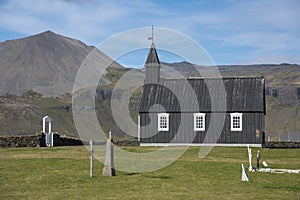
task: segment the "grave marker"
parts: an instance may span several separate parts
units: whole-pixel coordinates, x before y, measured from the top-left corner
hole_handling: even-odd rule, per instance
[[[109,132],[109,137],[106,142],[106,156],[104,165],[102,175],[105,176],[114,176],[116,175],[114,167],[114,146],[111,134],[111,132]]]
[[[241,179],[242,181],[246,181],[249,182],[249,179],[244,167],[243,163],[242,166],[242,175]]]

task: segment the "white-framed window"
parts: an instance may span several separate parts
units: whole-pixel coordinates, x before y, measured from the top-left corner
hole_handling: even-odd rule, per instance
[[[242,113],[230,113],[231,119],[231,131],[242,131]]]
[[[195,113],[193,114],[194,116],[194,131],[205,131],[205,113]]]
[[[165,113],[159,113],[158,116],[158,131],[169,131],[169,114]]]

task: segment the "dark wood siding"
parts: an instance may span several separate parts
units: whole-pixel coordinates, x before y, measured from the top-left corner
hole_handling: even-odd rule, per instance
[[[157,113],[140,113],[141,125],[141,143],[203,143],[207,133],[208,128],[211,128],[213,133],[210,138],[212,138],[206,143],[210,143],[217,140],[217,143],[221,143],[252,144],[262,144],[262,133],[264,129],[264,113],[254,113],[243,113],[242,121],[243,125],[243,131],[231,131],[230,113],[225,113],[225,120],[224,125],[220,137],[216,130],[214,132],[215,126],[212,124],[210,124],[212,113],[206,113],[206,131],[194,131],[194,122],[193,113],[169,113],[169,131],[162,131],[158,132],[158,124]],[[222,114],[218,113],[213,113],[217,118],[222,116]],[[256,136],[256,129],[260,133],[258,139]],[[213,127],[208,127],[211,125]]]

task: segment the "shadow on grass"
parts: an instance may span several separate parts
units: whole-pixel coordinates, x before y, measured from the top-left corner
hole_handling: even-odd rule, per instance
[[[144,176],[148,178],[161,179],[172,179],[172,177],[168,176],[161,175],[159,176]]]
[[[140,173],[127,173],[124,175],[129,176],[140,175]]]
[[[157,176],[153,175],[145,175],[144,177],[148,178],[157,179],[171,179],[174,177],[162,175],[155,175]],[[141,175],[141,173],[127,173],[126,176],[132,176]]]

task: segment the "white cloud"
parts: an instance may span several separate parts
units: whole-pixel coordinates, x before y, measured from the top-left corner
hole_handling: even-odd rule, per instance
[[[300,33],[300,24],[297,19],[300,19],[300,1],[296,0],[274,1],[265,0],[241,1],[221,0],[215,3],[209,0],[200,2],[196,1],[186,2],[176,1],[172,2],[142,1],[136,0],[116,1],[94,0],[90,1],[76,0],[26,0],[22,1],[12,0],[0,5],[0,29],[12,31],[29,35],[49,29],[61,34],[79,39],[88,44],[95,45],[114,34],[129,29],[141,27],[148,27],[152,25],[161,27],[170,28],[183,32],[205,45],[213,42],[215,46],[210,48],[220,48],[224,49],[233,48],[250,48],[247,57],[255,57],[261,54],[290,54],[299,51],[300,41],[299,37]],[[240,57],[244,57],[241,52],[236,52]]]
[[[51,29],[61,34],[65,34],[72,37],[76,37],[90,42],[89,38],[98,37],[111,31],[112,27],[109,26],[119,21],[121,22],[122,17],[127,14],[127,10],[115,4],[108,1],[96,2],[96,5],[91,3],[80,3],[80,1],[75,1],[77,2],[54,0],[55,1],[43,0],[37,1],[31,0],[21,1],[11,0],[7,5],[0,7],[0,28],[12,31],[20,32],[29,35],[49,29]]]

